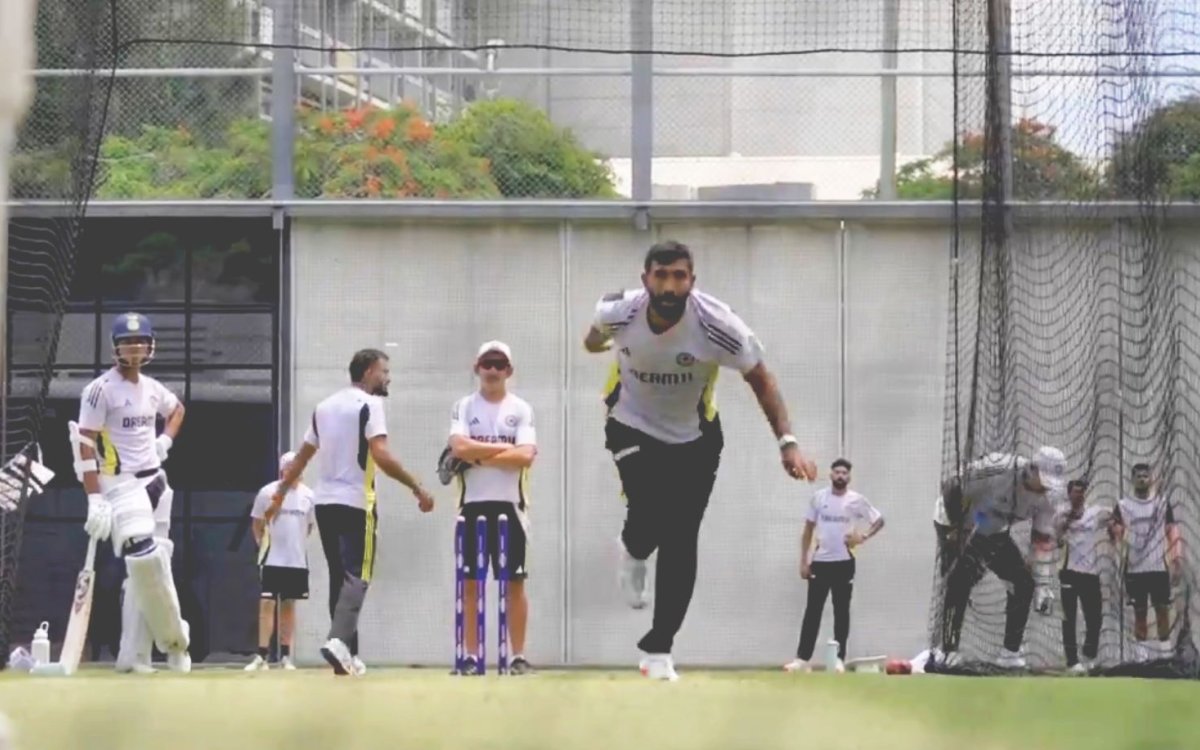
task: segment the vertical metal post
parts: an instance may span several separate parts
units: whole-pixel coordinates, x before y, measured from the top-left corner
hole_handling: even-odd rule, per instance
[[[296,78],[295,64],[296,56],[296,34],[295,5],[298,0],[273,0],[273,27],[272,42],[275,46],[272,51],[272,99],[271,108],[272,198],[276,200],[291,200],[294,196],[294,149]]]
[[[878,200],[895,200],[897,196],[896,175],[897,124],[897,75],[884,75],[881,79],[881,143]],[[900,0],[881,0],[883,5],[882,69],[895,71],[898,67],[899,25],[899,10]]]
[[[1013,198],[1013,186],[1012,97],[1011,18],[1011,0],[989,0],[989,10],[990,42],[989,47],[990,67],[988,79],[996,109],[995,118],[996,131],[994,135],[998,138],[1000,194],[1005,208],[1005,229],[1010,230],[1011,212],[1009,207]]]
[[[651,52],[654,43],[653,24],[654,0],[638,0],[631,4],[631,19],[632,45],[635,52],[632,57],[631,92],[631,198],[639,203],[652,199],[652,167],[654,130],[653,107],[653,60]]]

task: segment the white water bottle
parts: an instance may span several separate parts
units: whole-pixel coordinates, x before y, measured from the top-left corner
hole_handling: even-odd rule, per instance
[[[48,633],[49,623],[44,620],[35,632],[31,645],[31,654],[36,665],[45,664],[50,663],[50,642]]]
[[[826,669],[831,672],[835,669],[838,659],[839,642],[835,639],[831,639],[826,643],[825,661]]]

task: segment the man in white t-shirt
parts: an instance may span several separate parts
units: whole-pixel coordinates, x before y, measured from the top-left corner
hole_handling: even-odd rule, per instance
[[[1108,553],[1108,533],[1112,520],[1112,512],[1107,508],[1087,503],[1087,481],[1076,478],[1067,483],[1068,501],[1056,508],[1055,523],[1059,546],[1064,550],[1064,561],[1059,574],[1063,611],[1062,635],[1067,666],[1073,674],[1087,674],[1097,656],[1102,616],[1102,593],[1100,576],[1102,557]],[[1080,662],[1076,634],[1077,612],[1082,609],[1085,626],[1085,638]]]
[[[528,615],[528,605],[524,583],[528,576],[527,543],[529,532],[529,508],[528,475],[537,453],[533,411],[527,402],[507,390],[507,381],[514,371],[511,347],[498,340],[484,343],[477,352],[474,368],[480,384],[479,389],[457,401],[453,407],[448,445],[453,455],[466,464],[459,476],[459,516],[466,519],[463,547],[465,585],[464,604],[465,654],[463,671],[467,674],[478,673],[476,620],[477,612],[477,560],[476,525],[479,518],[487,519],[486,553],[495,579],[499,579],[498,516],[508,515],[507,561],[509,582],[507,600],[512,657],[510,672],[519,675],[533,671],[524,654]]]
[[[834,637],[838,644],[838,656],[836,664],[830,666],[833,672],[843,672],[850,625],[850,607],[856,566],[854,550],[878,533],[884,526],[884,517],[863,495],[848,489],[852,467],[848,460],[839,457],[831,466],[831,485],[816,492],[806,515],[801,547],[801,577],[808,581],[807,601],[796,659],[783,667],[790,672],[809,672],[826,598],[832,593],[834,614]],[[810,558],[809,554],[815,537],[818,545]]]
[[[715,481],[724,442],[715,399],[716,378],[720,366],[737,370],[754,392],[776,438],[782,467],[791,478],[816,479],[816,466],[800,452],[777,381],[765,364],[760,340],[727,304],[696,289],[692,251],[680,242],[668,241],[652,246],[644,259],[643,288],[606,295],[600,299],[583,346],[593,354],[615,349],[616,357],[606,390],[606,446],[616,464],[626,502],[626,517],[619,544],[621,587],[630,606],[640,609],[646,605],[646,559],[658,550],[652,629],[637,643],[644,656],[639,666],[642,673],[652,679],[677,680],[671,650],[692,599],[696,577],[700,527]]]
[[[87,492],[88,510],[85,531],[100,541],[111,537],[114,553],[124,560],[128,576],[123,586],[122,633],[116,667],[121,672],[150,673],[153,645],[167,654],[169,667],[175,671],[190,672],[190,627],[182,615],[171,567],[173,544],[169,537],[173,492],[162,467],[184,420],[184,407],[177,397],[161,383],[141,370],[154,359],[156,338],[149,317],[134,312],[118,315],[112,327],[111,337],[115,366],[91,382],[83,391],[78,422],[69,423],[69,436],[76,474]],[[163,433],[157,434],[158,418],[164,419]]]
[[[387,396],[390,380],[389,357],[378,349],[364,349],[354,353],[349,366],[350,384],[318,403],[295,460],[286,469],[263,516],[270,522],[281,510],[288,491],[297,484],[309,461],[316,455],[318,475],[315,496],[317,525],[329,571],[330,634],[320,652],[337,675],[363,675],[366,667],[358,655],[358,619],[372,577],[377,537],[376,474],[378,469],[412,490],[421,512],[428,513],[435,507],[433,497],[410,475],[388,449],[386,419],[382,397]]]
[[[1172,579],[1178,579],[1182,571],[1182,542],[1173,504],[1166,495],[1156,491],[1150,464],[1138,463],[1132,469],[1133,495],[1120,498],[1114,510],[1112,532],[1114,539],[1123,543],[1125,551],[1125,570],[1124,583],[1127,596],[1134,610],[1134,635],[1139,644],[1138,658],[1148,658],[1151,654],[1143,650],[1147,645],[1161,657],[1169,656],[1171,651],[1171,630],[1170,607],[1172,599]],[[1158,643],[1148,645],[1148,603],[1154,607]]]
[[[315,522],[313,490],[301,482],[286,494],[282,507],[269,523],[265,519],[266,510],[278,485],[277,479],[260,489],[251,508],[252,530],[257,546],[261,588],[258,651],[252,662],[245,667],[246,671],[267,670],[269,646],[277,612],[279,625],[280,663],[285,670],[295,669],[291,653],[295,624],[295,600],[309,598],[309,577],[306,542]],[[281,477],[296,456],[288,451],[280,458],[279,473]]]

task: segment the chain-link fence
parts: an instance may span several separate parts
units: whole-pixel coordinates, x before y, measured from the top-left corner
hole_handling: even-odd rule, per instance
[[[117,34],[116,84],[100,151],[98,198],[269,198],[280,188],[272,178],[273,129],[286,129],[296,198],[516,198],[855,199],[866,196],[896,197],[894,174],[912,162],[938,163],[955,136],[952,76],[957,48],[960,73],[983,85],[983,42],[960,12],[958,36],[950,0],[579,0],[509,0],[85,0],[117,7],[115,25],[95,32]],[[38,99],[21,136],[13,181],[18,198],[56,198],[56,113],[63,108],[61,80],[71,74],[72,51],[61,44],[76,0],[40,1]],[[1019,50],[1012,88],[1095,91],[1095,50],[1072,38],[1057,10],[1050,21],[1035,3],[1011,1],[1011,44]],[[1066,94],[1038,113],[1064,138],[1088,104]],[[924,197],[925,184],[905,184],[902,171],[899,197]],[[1188,48],[1188,39],[1168,34],[1160,46],[1169,51]],[[272,116],[284,104],[295,108],[294,120]],[[1044,80],[1029,71],[1041,67],[1057,76]]]

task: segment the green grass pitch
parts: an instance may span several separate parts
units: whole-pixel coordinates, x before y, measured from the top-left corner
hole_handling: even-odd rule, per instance
[[[634,672],[564,671],[517,678],[453,678],[441,670],[374,669],[360,679],[336,678],[325,668],[247,674],[235,669],[201,668],[189,675],[122,676],[92,668],[68,679],[0,672],[0,708],[16,725],[19,749],[180,750],[227,748],[246,750],[493,748],[497,750],[598,748],[628,750],[640,748],[738,750],[867,748],[873,750],[1135,749],[1200,747],[1200,730],[1193,712],[1200,701],[1200,684],[1107,678],[973,678],[684,671],[678,683],[650,683]]]

